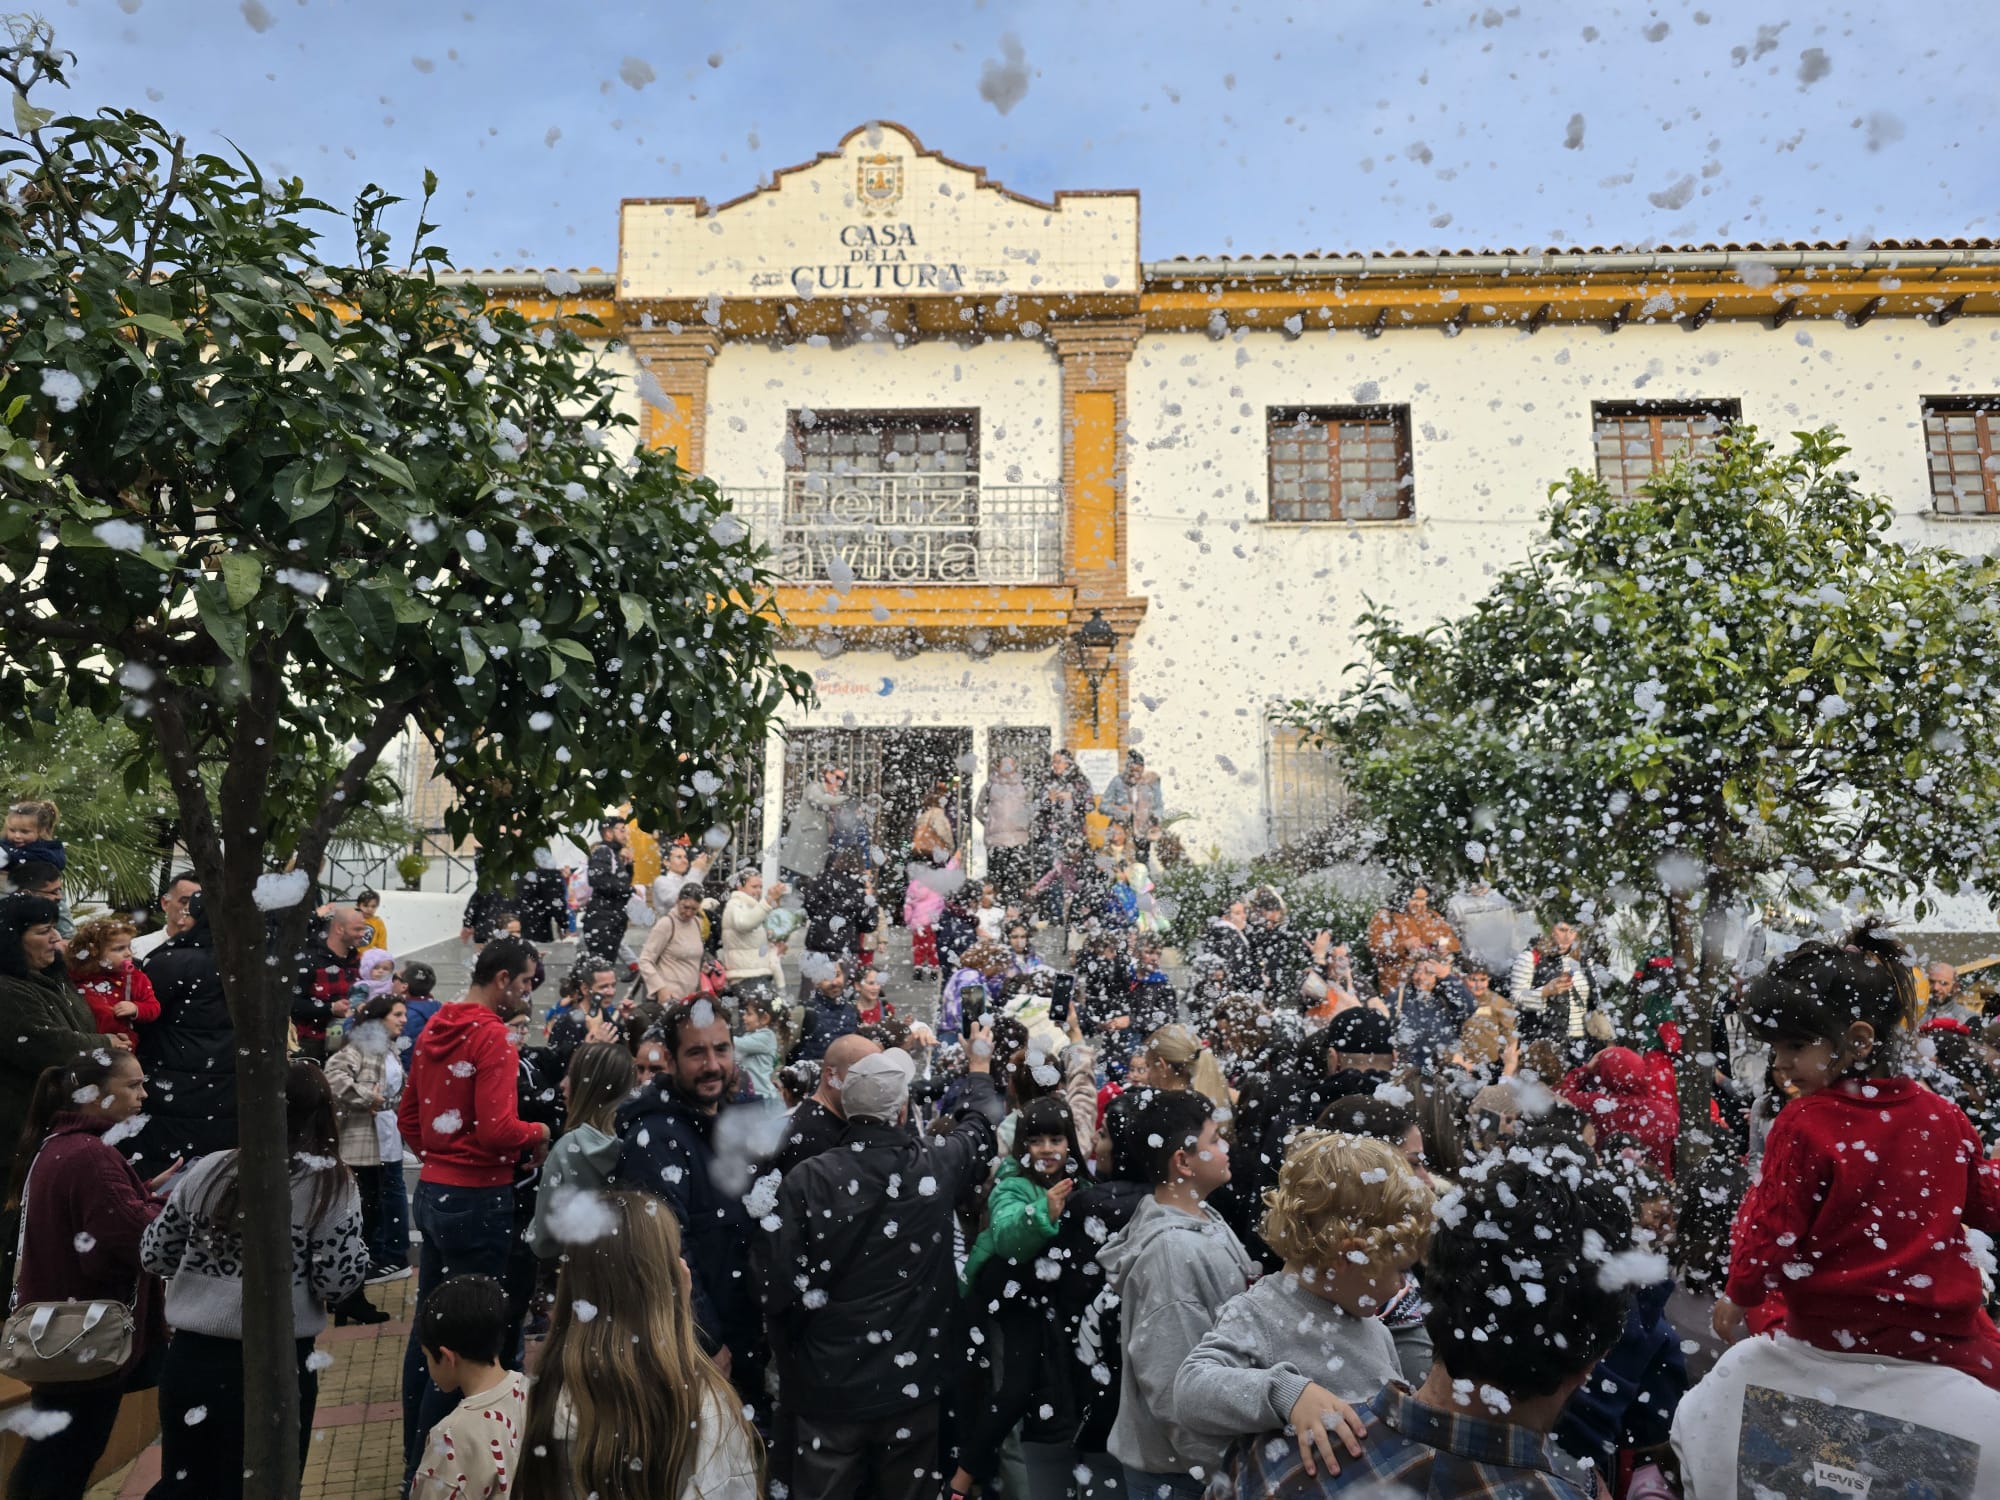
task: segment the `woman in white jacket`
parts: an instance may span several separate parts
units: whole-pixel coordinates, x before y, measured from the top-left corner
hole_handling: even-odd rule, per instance
[[[761,874],[751,867],[738,872],[735,887],[721,915],[720,959],[732,988],[746,983],[764,983],[776,987],[779,981],[778,956],[767,934],[766,923],[774,907],[789,889],[783,882],[773,882],[767,894]]]
[[[688,1274],[680,1256],[680,1233],[671,1206],[646,1194],[621,1190],[600,1199],[614,1221],[611,1232],[567,1244],[549,1334],[528,1399],[515,1495],[520,1500],[655,1500],[755,1500],[762,1494],[758,1442],[733,1389],[697,1343]]]

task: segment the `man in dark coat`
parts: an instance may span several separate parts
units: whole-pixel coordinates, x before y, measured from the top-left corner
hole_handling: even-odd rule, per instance
[[[1265,1191],[1276,1185],[1287,1142],[1295,1131],[1312,1126],[1329,1103],[1354,1095],[1370,1095],[1389,1080],[1394,1061],[1395,1029],[1392,1019],[1370,1005],[1345,1010],[1324,1029],[1292,1037],[1275,1052],[1269,1069],[1244,1080],[1232,1122],[1237,1143],[1231,1151],[1232,1181],[1214,1202],[1245,1246],[1273,1272],[1283,1263],[1264,1242],[1260,1232]]]
[[[513,906],[523,923],[522,935],[534,943],[553,943],[565,935],[567,886],[561,871],[551,865],[538,863],[535,868],[518,876],[515,881]],[[545,851],[537,851],[537,861],[547,858]]]
[[[1230,984],[1240,993],[1259,992],[1263,987],[1257,962],[1248,933],[1249,921],[1247,902],[1234,899],[1222,915],[1212,919],[1199,940],[1199,951],[1211,956],[1226,968]]]
[[[487,888],[481,859],[476,856],[474,867],[474,885],[462,913],[460,939],[462,944],[482,946],[496,935],[506,917],[515,909],[505,896]]]
[[[754,1225],[742,1198],[749,1185],[751,1132],[747,1121],[725,1118],[758,1108],[734,1105],[736,1070],[729,1018],[705,998],[670,1006],[660,1024],[670,1070],[653,1078],[617,1111],[617,1131],[623,1145],[611,1185],[647,1192],[670,1204],[679,1222],[700,1341],[747,1404],[762,1408],[764,1356],[751,1259]]]
[[[583,933],[583,950],[599,958],[617,959],[629,921],[627,907],[633,888],[633,857],[629,843],[629,823],[620,815],[600,822],[600,841],[588,854],[587,875],[591,895],[579,918]]]
[[[850,1066],[842,1098],[849,1123],[839,1146],[793,1168],[780,1188],[768,1307],[781,1357],[780,1388],[798,1423],[791,1493],[798,1500],[824,1500],[871,1493],[885,1500],[929,1500],[939,1492],[939,1429],[944,1387],[954,1370],[947,1354],[960,1318],[954,1253],[954,1212],[966,1188],[985,1176],[1004,1109],[990,1079],[990,1041],[982,1024],[968,1026],[968,1084],[956,1128],[946,1138],[919,1137],[908,1125],[913,1060],[899,1048],[863,1057]]]
[[[815,1093],[799,1104],[787,1117],[778,1152],[763,1165],[765,1170],[787,1175],[793,1168],[835,1146],[847,1127],[842,1107],[842,1096],[847,1072],[855,1061],[883,1050],[878,1042],[857,1034],[838,1036],[827,1048],[820,1062],[819,1082]]]
[[[1278,892],[1267,886],[1254,891],[1248,903],[1248,924],[1245,934],[1252,961],[1256,987],[1274,1007],[1296,1004],[1307,953],[1290,930],[1286,905]]]
[[[1045,865],[1052,865],[1057,855],[1071,843],[1084,838],[1087,816],[1096,804],[1096,798],[1088,780],[1076,765],[1069,750],[1059,749],[1051,754],[1048,777],[1043,785],[1036,806],[1036,832],[1043,846]]]
[[[223,988],[203,896],[191,876],[181,876],[169,888],[169,926],[178,930],[141,965],[161,1006],[159,1021],[140,1029],[138,1054],[147,1072],[147,1123],[136,1155],[156,1169],[178,1156],[191,1164],[201,1156],[238,1146],[234,1029]]]

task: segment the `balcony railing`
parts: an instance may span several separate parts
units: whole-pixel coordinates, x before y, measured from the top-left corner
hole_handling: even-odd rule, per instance
[[[796,582],[915,584],[1009,584],[1057,582],[1061,575],[1061,491],[1057,486],[980,486],[975,474],[869,473],[788,475],[784,486],[726,490],[736,513],[770,549],[781,577]]]

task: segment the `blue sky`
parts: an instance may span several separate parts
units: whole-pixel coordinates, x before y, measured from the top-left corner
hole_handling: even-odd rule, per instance
[[[439,171],[442,237],[460,264],[611,265],[621,196],[697,195],[720,201],[825,148],[868,118],[895,119],[942,152],[1037,197],[1061,188],[1140,188],[1144,255],[1813,238],[1993,236],[2000,231],[2000,157],[1990,59],[2000,55],[2000,6],[1824,10],[1796,1],[1647,5],[1319,0],[1000,0],[848,6],[797,0],[665,5],[613,0],[531,5],[512,0],[60,0],[47,6],[61,45],[78,54],[76,102],[146,107],[200,144],[230,141],[338,203],[367,181],[414,190],[426,165]]]

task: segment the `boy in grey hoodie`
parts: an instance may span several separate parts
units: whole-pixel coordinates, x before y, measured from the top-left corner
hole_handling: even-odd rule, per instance
[[[1338,1444],[1357,1456],[1364,1422],[1353,1406],[1367,1402],[1402,1374],[1396,1341],[1381,1315],[1430,1236],[1435,1213],[1433,1193],[1408,1170],[1399,1151],[1379,1140],[1316,1130],[1291,1139],[1261,1232],[1269,1246],[1284,1259],[1284,1268],[1233,1300],[1181,1367],[1174,1388],[1174,1409],[1183,1428],[1227,1441],[1287,1428],[1296,1438],[1306,1475],[1339,1471]]]
[[[1190,1091],[1152,1093],[1141,1107],[1136,1134],[1144,1143],[1155,1192],[1099,1254],[1111,1290],[1119,1297],[1123,1363],[1118,1413],[1108,1441],[1109,1452],[1125,1467],[1129,1500],[1153,1500],[1160,1496],[1198,1500],[1223,1456],[1227,1441],[1189,1430],[1175,1421],[1174,1385],[1183,1361],[1213,1326],[1225,1303],[1247,1290],[1259,1267],[1205,1198],[1230,1180],[1228,1154],[1206,1098]]]

